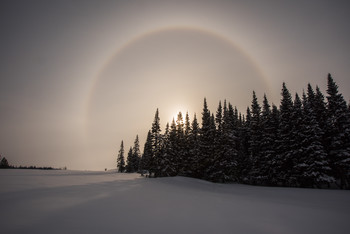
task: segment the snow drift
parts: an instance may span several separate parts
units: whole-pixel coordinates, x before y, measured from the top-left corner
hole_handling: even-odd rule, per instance
[[[234,184],[217,184],[191,178],[179,177],[149,179],[141,177],[137,174],[118,174],[114,172],[49,171],[29,170],[0,170],[0,216],[2,233],[186,233],[323,233],[348,233],[347,229],[350,218],[350,192],[341,190],[326,190],[287,188],[258,187]]]

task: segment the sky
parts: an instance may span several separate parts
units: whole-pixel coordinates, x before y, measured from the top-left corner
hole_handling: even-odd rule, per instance
[[[62,167],[83,170],[99,170],[115,168],[120,143],[123,139],[126,153],[138,133],[142,150],[147,132],[151,127],[155,112],[158,107],[162,129],[180,111],[184,114],[188,111],[191,121],[195,113],[200,121],[204,97],[206,97],[211,111],[215,111],[220,100],[228,100],[244,114],[251,101],[254,89],[261,104],[264,93],[270,102],[279,105],[282,82],[286,82],[288,88],[292,94],[301,93],[308,83],[319,86],[325,95],[327,74],[331,73],[346,101],[350,100],[350,26],[349,3],[345,1],[286,1],[282,0],[250,1],[221,0],[213,1],[106,1],[15,1],[0,2],[0,132],[0,154],[8,159],[11,164]]]

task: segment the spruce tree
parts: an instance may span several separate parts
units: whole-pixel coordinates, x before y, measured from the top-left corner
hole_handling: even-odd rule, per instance
[[[176,156],[174,152],[173,145],[173,138],[174,134],[176,137],[176,125],[174,119],[172,121],[171,128],[170,130],[169,123],[167,123],[164,136],[163,137],[163,142],[161,154],[161,160],[160,164],[161,168],[160,172],[158,176],[165,177],[178,175],[176,169],[174,165],[175,157]]]
[[[154,175],[155,176],[160,173],[160,169],[161,169],[159,164],[161,160],[160,161],[161,153],[161,134],[160,121],[159,112],[158,108],[157,108],[151,130],[152,153],[152,157],[151,164],[150,173]]]
[[[304,126],[301,127],[303,134],[304,140],[303,138],[301,149],[302,155],[303,153],[301,162],[304,167],[302,171],[300,181],[300,185],[304,187],[320,187],[326,185],[335,181],[331,174],[331,170],[328,159],[327,160],[327,155],[322,144],[322,136],[323,134],[321,129],[316,118],[316,113],[314,110],[314,93],[310,85],[308,88],[308,93],[307,97],[303,95]]]
[[[133,157],[132,147],[130,147],[130,148],[127,155],[127,164],[125,168],[127,173],[131,173],[134,172]]]
[[[223,130],[222,123],[222,107],[221,102],[220,100],[217,110],[216,114],[215,123],[211,122],[211,129],[213,136],[212,135],[213,141],[213,151],[211,156],[210,159],[211,162],[207,170],[208,179],[212,181],[220,181],[222,178],[221,174],[223,173],[221,166],[223,154],[223,150],[222,146],[223,142],[223,138],[222,134]],[[212,121],[214,117],[212,115],[211,120]],[[215,130],[214,131],[214,127],[215,125]]]
[[[304,114],[301,100],[297,92],[295,96],[291,117],[292,125],[291,137],[290,142],[291,155],[291,159],[293,162],[293,167],[291,171],[290,175],[288,179],[288,184],[291,186],[296,186],[300,184],[301,180],[303,174],[305,169],[305,165],[304,161],[302,144],[305,139],[304,133],[305,123],[305,118]]]
[[[293,108],[293,104],[290,92],[287,88],[284,82],[282,86],[282,91],[281,93],[282,97],[280,107],[280,123],[278,137],[279,138],[278,142],[276,162],[277,178],[278,183],[285,186],[288,185],[288,178],[290,177],[293,166],[294,168],[291,149],[290,143],[293,137],[292,134],[292,119],[291,119]]]
[[[250,142],[249,154],[252,164],[252,169],[250,172],[250,178],[252,183],[256,184],[256,183],[260,184],[261,176],[260,169],[262,166],[261,149],[260,149],[262,137],[260,118],[261,118],[261,108],[258,102],[255,92],[253,90],[253,98],[251,107],[251,111],[250,134],[251,135]]]
[[[134,142],[134,145],[132,151],[133,149],[133,161],[134,167],[133,172],[137,172],[139,170],[139,166],[141,157],[139,141],[139,138],[137,134]]]
[[[251,170],[251,162],[249,154],[250,142],[250,132],[251,116],[250,109],[248,106],[247,109],[246,116],[242,118],[242,125],[239,130],[239,137],[240,139],[238,149],[239,149],[238,153],[236,171],[236,176],[237,174],[236,180],[243,183],[249,183],[249,178],[248,180],[249,173]]]
[[[3,156],[2,160],[0,156],[1,161],[0,162],[0,168],[10,168],[10,166],[7,159],[4,157]]]
[[[118,154],[117,161],[117,172],[121,173],[125,171],[125,167],[124,150],[124,144],[122,140],[121,142],[120,149]]]
[[[277,161],[278,163],[277,156],[277,147],[279,140],[278,135],[279,137],[280,118],[280,114],[279,110],[277,106],[273,104],[272,107],[271,117],[270,122],[270,126],[271,128],[269,132],[271,133],[273,140],[271,147],[273,152],[271,156],[271,166],[269,171],[268,180],[269,184],[273,185],[277,185],[278,183],[278,178]]]
[[[213,136],[212,127],[212,120],[210,112],[207,105],[206,98],[204,98],[204,101],[202,115],[202,125],[199,144],[200,151],[199,154],[200,158],[199,159],[199,164],[200,178],[207,179],[209,178],[207,171],[211,163],[211,159],[213,151],[213,141],[212,134]],[[214,125],[215,127],[215,122]]]
[[[328,106],[327,104],[328,116],[327,121],[329,125],[326,131],[326,135],[328,136],[327,143],[327,151],[330,158],[335,177],[340,179],[340,188],[350,188],[350,122],[350,118],[346,103],[342,95],[338,91],[338,87],[329,73],[328,75],[327,94]]]
[[[184,175],[184,169],[185,165],[184,165],[185,149],[185,144],[184,127],[183,116],[181,112],[179,112],[177,117],[176,124],[176,146],[177,150],[176,161],[177,173],[181,175]]]
[[[190,139],[191,129],[191,124],[188,112],[187,111],[185,118],[185,124],[183,146],[183,150],[182,169],[181,174],[184,176],[190,176],[191,172],[191,168],[192,160],[190,152],[191,148],[194,147],[192,143],[191,145]]]
[[[143,171],[147,171],[149,172],[151,168],[152,162],[153,151],[152,146],[152,138],[151,131],[148,131],[147,137],[145,142],[143,154],[140,161],[140,166],[139,168]]]
[[[237,176],[237,171],[238,149],[238,138],[237,127],[236,123],[238,120],[232,105],[229,103],[227,109],[226,105],[226,101],[225,101],[223,114],[223,118],[221,138],[221,143],[220,147],[222,148],[220,163],[218,168],[220,168],[218,176],[220,182],[230,182],[236,180]]]
[[[177,129],[176,124],[174,118],[171,123],[169,133],[167,136],[167,141],[166,149],[164,157],[163,156],[164,160],[162,171],[162,176],[176,176],[178,173],[178,148]]]
[[[197,178],[201,178],[201,173],[200,168],[201,170],[200,163],[200,128],[197,119],[196,114],[194,114],[194,115],[191,127],[189,138],[190,152],[189,150],[190,156],[189,155],[190,161],[190,167],[188,172],[190,176]]]
[[[275,143],[277,139],[276,138],[276,134],[277,129],[274,122],[270,105],[265,94],[264,96],[261,117],[261,135],[260,154],[261,166],[259,172],[260,176],[260,180],[259,180],[261,184],[272,185],[272,180],[273,170],[272,163],[276,156],[276,147]]]

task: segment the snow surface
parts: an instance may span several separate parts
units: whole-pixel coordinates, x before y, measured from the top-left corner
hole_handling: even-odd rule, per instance
[[[216,184],[191,178],[179,177],[150,179],[141,177],[137,174],[119,174],[112,172],[54,171],[27,170],[0,170],[0,211],[1,233],[147,233],[285,233],[349,233],[348,229],[350,218],[350,191],[263,187],[233,184]]]

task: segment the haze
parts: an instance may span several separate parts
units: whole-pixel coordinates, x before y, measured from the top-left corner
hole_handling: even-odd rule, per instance
[[[147,131],[151,126],[156,108],[159,108],[162,128],[180,111],[189,112],[191,121],[195,112],[200,120],[203,100],[206,96],[211,111],[215,111],[219,100],[228,100],[243,113],[250,104],[252,91],[255,90],[261,102],[264,92],[270,101],[279,106],[281,85],[284,80],[291,92],[301,92],[308,82],[319,86],[323,92],[326,88],[326,77],[328,73],[332,74],[346,100],[350,100],[350,56],[349,4],[344,1],[251,1],[244,3],[237,1],[61,1],[54,2],[42,1],[2,1],[1,6],[0,103],[0,154],[8,159],[11,164],[61,167],[66,166],[70,169],[84,169],[101,170],[115,167],[120,141],[124,140],[127,150],[132,144],[135,137],[139,133],[142,149]]]

